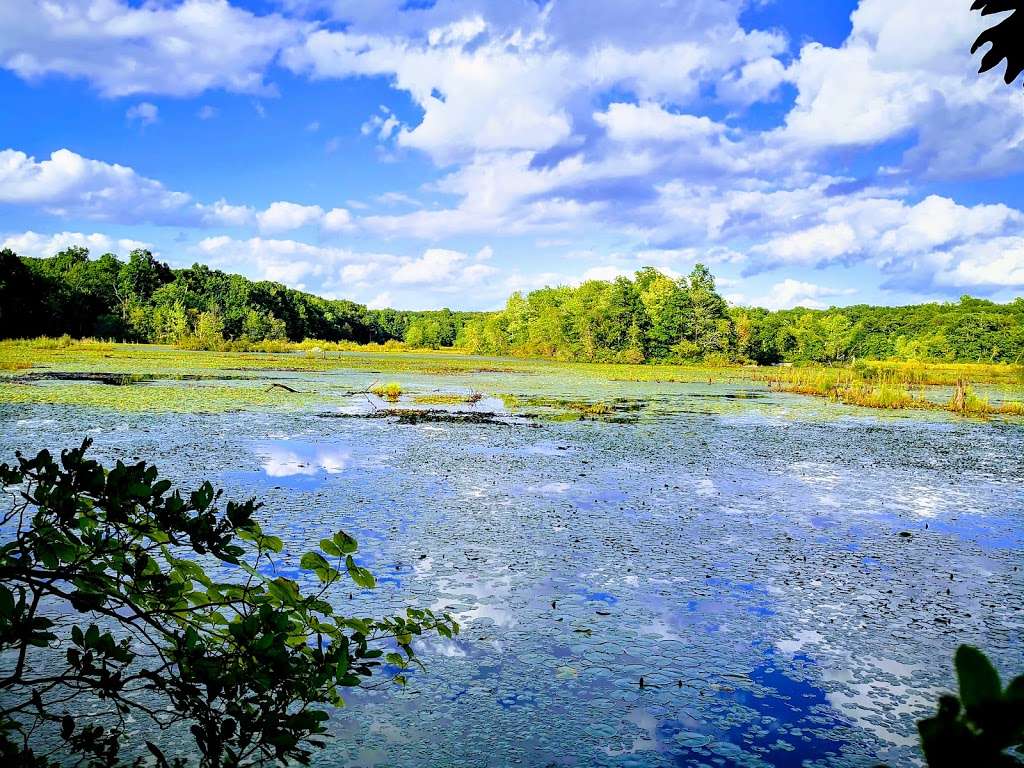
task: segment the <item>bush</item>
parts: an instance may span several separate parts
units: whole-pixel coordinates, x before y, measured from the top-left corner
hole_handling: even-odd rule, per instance
[[[15,501],[0,521],[0,652],[10,662],[0,683],[0,757],[4,764],[48,768],[66,764],[119,766],[122,743],[142,732],[172,729],[171,743],[183,754],[168,756],[155,743],[135,744],[134,753],[149,752],[163,768],[199,757],[200,766],[233,766],[293,761],[306,764],[325,733],[326,705],[341,706],[343,689],[363,684],[387,662],[395,683],[405,684],[405,668],[416,661],[412,638],[428,632],[450,637],[460,629],[451,616],[410,608],[402,615],[381,619],[349,617],[337,612],[343,579],[365,589],[375,586],[373,575],[356,563],[357,542],[342,530],[320,541],[319,550],[305,553],[298,564],[319,586],[306,592],[298,582],[274,573],[291,571],[280,559],[282,540],[264,532],[255,517],[261,506],[254,501],[220,503],[222,495],[207,482],[184,495],[144,462],[107,468],[85,457],[90,441],[54,460],[47,451],[0,466],[0,485]],[[71,713],[90,713],[83,723]]]

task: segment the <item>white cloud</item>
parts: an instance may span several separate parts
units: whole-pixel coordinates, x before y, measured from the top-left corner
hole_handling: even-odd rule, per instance
[[[130,121],[137,121],[143,126],[149,125],[158,121],[159,111],[156,105],[149,102],[141,102],[129,108],[126,112],[126,119]]]
[[[342,208],[334,208],[324,214],[321,225],[324,230],[333,232],[346,231],[352,229],[354,225],[350,212],[346,209]]]
[[[437,248],[429,248],[417,259],[407,259],[390,274],[390,283],[397,286],[420,286],[429,287],[442,292],[453,292],[468,287],[478,285],[499,274],[500,270],[488,264],[482,263],[478,260],[471,261],[467,254],[459,251]]]
[[[102,233],[63,232],[52,234],[43,234],[32,231],[17,234],[7,234],[0,244],[0,249],[9,248],[19,255],[40,258],[47,258],[71,246],[83,246],[89,249],[92,255],[96,256],[109,252],[124,257],[133,250],[142,248],[152,250],[152,245],[138,240],[127,238],[116,239]]]
[[[380,292],[367,302],[368,309],[382,309],[392,306],[393,300],[391,293],[387,291]]]
[[[850,225],[844,222],[833,224],[822,224],[775,238],[755,247],[752,251],[765,255],[776,264],[793,264],[816,265],[827,263],[855,252],[859,245],[856,234]]]
[[[733,3],[695,3],[684,16],[655,3],[629,11],[628,37],[609,20],[623,12],[614,5],[577,7],[578,17],[569,24],[562,3],[522,14],[512,25],[497,17],[511,13],[491,7],[489,16],[467,14],[405,37],[377,25],[352,24],[344,31],[318,30],[284,52],[283,61],[291,69],[319,78],[342,78],[362,75],[391,77],[395,88],[407,92],[424,112],[419,124],[402,127],[387,108],[370,118],[362,130],[386,139],[394,135],[400,145],[428,152],[438,163],[445,164],[483,152],[543,151],[571,139],[576,124],[591,118],[584,106],[592,97],[617,86],[630,89],[643,101],[666,100],[685,102],[698,95],[701,82],[711,82],[728,70],[785,49],[780,35],[744,31],[737,25]],[[662,29],[644,28],[661,39],[641,43],[630,36],[640,28],[639,21],[668,14],[673,20]],[[694,25],[698,18],[715,21],[709,28]],[[356,9],[346,9],[345,16],[360,16]],[[711,5],[719,9],[714,15],[703,13]],[[589,43],[580,38],[590,33]]]
[[[398,259],[390,254],[357,252],[344,248],[318,246],[294,240],[261,238],[237,239],[226,236],[203,238],[192,250],[203,262],[215,267],[243,274],[253,279],[279,281],[296,288],[315,290],[326,295],[348,293],[350,279],[364,280],[369,276],[371,268],[365,265],[376,264],[381,269],[397,263]],[[347,279],[344,270],[354,265],[358,267],[357,271],[349,270]]]
[[[57,215],[80,215],[92,218],[159,222],[182,217],[182,212],[191,200],[187,194],[167,190],[160,182],[140,176],[130,167],[89,159],[66,149],[55,150],[49,158],[39,161],[17,150],[0,150],[0,203],[37,205]]]
[[[308,25],[273,14],[259,17],[224,0],[184,0],[180,3],[148,2],[141,5],[120,0],[49,0],[45,2],[7,2],[0,10],[0,65],[31,82],[51,73],[86,79],[104,95],[114,97],[150,92],[186,97],[213,88],[249,93],[271,93],[263,74],[282,46],[296,39]]]
[[[467,258],[465,254],[460,252],[437,248],[432,248],[425,251],[421,257],[407,262],[393,272],[391,280],[397,284],[410,284],[415,285],[436,284],[450,281],[455,277],[457,267]]]
[[[210,105],[204,105],[197,111],[197,117],[202,120],[208,120],[217,116],[218,110],[214,107]]]
[[[242,205],[232,205],[222,199],[210,205],[198,204],[203,222],[210,225],[243,226],[251,225],[256,219],[256,213],[251,207]]]
[[[702,139],[722,132],[725,127],[704,116],[670,113],[658,104],[647,102],[642,104],[614,103],[610,104],[605,112],[594,113],[593,118],[606,128],[608,135],[613,139],[626,142],[650,140],[667,141],[685,141],[695,139]]]
[[[1024,167],[1024,126],[1020,119],[1024,98],[1020,89],[1006,89],[994,72],[979,78],[969,49],[975,37],[990,21],[968,11],[960,0],[862,0],[851,16],[852,33],[839,49],[815,43],[807,44],[785,75],[798,89],[796,103],[775,139],[802,148],[876,144],[916,133],[914,144],[903,158],[903,170],[939,177],[973,176],[986,173],[1005,174]]]
[[[983,243],[958,247],[947,253],[938,254],[935,259],[943,264],[935,273],[935,283],[939,286],[973,289],[1024,288],[1024,236],[994,238]]]
[[[282,232],[297,229],[312,223],[320,221],[324,216],[324,211],[320,206],[312,205],[302,205],[285,201],[279,201],[273,203],[257,215],[258,224],[261,231],[272,233]]]
[[[828,306],[820,299],[855,295],[856,290],[848,288],[841,289],[823,286],[808,282],[788,278],[780,282],[775,283],[767,295],[753,299],[749,304],[773,310],[786,309],[797,307],[814,308],[820,309]]]
[[[740,69],[724,76],[716,85],[716,91],[719,97],[729,103],[744,106],[772,98],[780,84],[785,80],[786,72],[784,65],[777,59],[771,56],[767,56],[743,65]]]

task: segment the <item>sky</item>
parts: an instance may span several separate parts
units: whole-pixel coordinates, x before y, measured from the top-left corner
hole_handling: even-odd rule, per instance
[[[1024,88],[1002,82],[1002,67],[979,76],[969,47],[979,32],[1002,17],[971,14],[968,0],[482,0],[0,0],[0,244],[26,256],[48,256],[71,244],[86,245],[94,256],[145,247],[175,267],[197,263],[375,307],[495,309],[514,291],[614,277],[650,265],[679,276],[701,261],[711,267],[730,302],[771,308],[955,300],[965,293],[1004,301],[1024,293]]]

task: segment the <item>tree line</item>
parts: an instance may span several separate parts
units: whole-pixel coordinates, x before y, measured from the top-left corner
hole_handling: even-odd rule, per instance
[[[476,314],[445,310],[421,312],[370,309],[353,301],[325,299],[269,281],[254,281],[197,264],[185,269],[174,269],[154,258],[148,250],[133,250],[125,262],[109,252],[91,260],[88,249],[75,246],[43,259],[16,256],[10,249],[0,250],[0,338],[17,338],[64,335],[204,347],[220,340],[253,342],[315,339],[334,342],[379,343],[405,338],[412,324],[430,329],[430,344],[451,346],[462,324]]]
[[[134,250],[125,262],[108,253],[92,260],[86,248],[71,247],[47,259],[19,257],[10,250],[0,251],[0,338],[64,335],[208,347],[227,342],[300,341],[306,339],[363,343],[401,341],[413,348],[458,347],[472,353],[604,362],[750,362],[760,364],[791,362],[839,363],[859,358],[1024,363],[1024,298],[1005,304],[966,296],[955,302],[899,306],[859,305],[821,310],[803,308],[775,311],[746,307],[730,307],[718,291],[710,269],[699,264],[686,277],[674,278],[649,267],[613,281],[591,280],[576,286],[551,287],[511,295],[500,312],[372,310],[353,301],[325,299],[269,281],[254,281],[197,264],[185,269],[172,269],[145,250]]]
[[[577,287],[547,288],[510,297],[503,311],[467,321],[455,343],[473,352],[601,362],[751,362],[764,365],[791,362],[839,363],[861,358],[1016,363],[1024,362],[1024,298],[1005,305],[966,296],[953,303],[932,303],[909,306],[854,306],[824,310],[801,308],[777,311],[745,307],[729,307],[716,290],[714,277],[706,267],[697,264],[689,276],[673,279],[650,267],[614,281],[587,281]]]

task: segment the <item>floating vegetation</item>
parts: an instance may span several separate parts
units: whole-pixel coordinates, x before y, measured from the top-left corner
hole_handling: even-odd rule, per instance
[[[368,391],[389,402],[397,402],[401,396],[403,391],[401,384],[397,382],[390,382],[388,383],[372,386]]]
[[[1024,402],[1006,402],[993,405],[988,399],[977,395],[967,382],[962,379],[957,381],[953,395],[948,405],[948,410],[966,416],[985,416],[997,414],[1001,415],[1024,416]]]
[[[98,386],[89,382],[48,384],[44,385],[0,382],[0,403],[30,405],[52,405],[90,407],[124,411],[147,412],[188,412],[209,413],[261,408],[298,407],[308,403],[308,397],[298,393],[293,394],[278,388],[267,389],[247,386],[163,386],[128,384],[117,386]]]
[[[428,405],[457,405],[468,404],[472,405],[478,402],[482,399],[482,395],[478,393],[467,394],[455,394],[435,393],[417,396],[413,400],[415,403]]]
[[[362,413],[329,412],[317,414],[322,418],[381,419],[395,419],[396,423],[405,424],[442,423],[465,424],[481,424],[510,426],[516,423],[526,425],[530,416],[524,414],[511,419],[508,415],[482,411],[457,411],[438,409],[378,409]]]
[[[250,380],[251,376],[223,374],[159,373],[78,372],[71,372],[47,370],[29,372],[16,377],[12,380],[19,383],[26,383],[38,381],[93,382],[113,386],[122,386],[157,381],[198,381],[221,380]]]
[[[639,405],[627,400],[621,399],[611,402],[578,400],[548,397],[531,397],[522,401],[522,405],[543,407],[562,411],[563,420],[570,420],[574,418],[588,418],[609,417],[620,413],[639,410]]]

